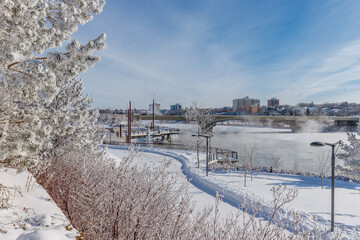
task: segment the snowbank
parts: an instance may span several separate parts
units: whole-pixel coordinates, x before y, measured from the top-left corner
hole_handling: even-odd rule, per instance
[[[0,169],[0,183],[5,186],[10,190],[10,208],[0,208],[0,239],[13,240],[57,240],[75,239],[77,235],[79,235],[77,231],[71,227],[64,228],[70,224],[61,211],[42,187],[36,183],[34,179],[30,176],[28,172],[24,172],[17,174],[15,169]],[[31,179],[30,185],[27,185],[27,179]]]

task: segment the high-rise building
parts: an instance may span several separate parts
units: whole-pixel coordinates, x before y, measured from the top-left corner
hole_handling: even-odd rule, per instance
[[[233,99],[233,112],[242,112],[254,114],[252,113],[258,113],[260,105],[260,101],[259,99],[249,98],[249,96],[245,96],[247,97],[237,99]]]
[[[279,99],[278,99],[274,97],[269,100],[268,101],[268,107],[272,107],[279,106]]]
[[[182,105],[181,105],[178,103],[177,103],[173,105],[170,105],[170,110],[173,111],[181,111],[182,109]]]

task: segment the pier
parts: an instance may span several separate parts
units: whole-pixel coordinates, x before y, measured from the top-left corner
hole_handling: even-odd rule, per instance
[[[133,127],[132,126],[130,135],[131,139],[147,138],[149,139],[158,140],[162,140],[169,139],[171,135],[178,134],[180,133],[180,129],[174,128],[168,128],[156,127],[152,128],[146,127]],[[119,126],[107,127],[102,132],[109,136],[109,140],[107,141],[126,141],[129,135],[128,128],[127,126],[121,125],[117,125]]]

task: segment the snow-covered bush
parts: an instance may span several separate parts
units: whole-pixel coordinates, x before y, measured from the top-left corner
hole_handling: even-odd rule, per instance
[[[340,146],[343,151],[342,153],[337,154],[337,157],[342,160],[344,164],[342,165],[337,165],[337,170],[340,174],[341,175],[347,177],[356,181],[360,181],[360,140],[358,137],[360,134],[360,126],[358,127],[358,131],[355,135],[355,133],[348,133],[348,140],[349,144],[346,144],[342,142],[341,141]]]
[[[186,186],[177,185],[175,176],[169,177],[164,166],[154,171],[147,167],[139,167],[126,160],[118,167],[108,160],[102,159],[90,152],[66,151],[59,157],[50,163],[48,167],[37,173],[38,182],[43,185],[76,229],[88,239],[182,239],[191,239],[189,230],[191,222],[196,221],[190,219],[190,214],[193,210],[189,197],[186,193]],[[204,217],[197,215],[198,221]]]
[[[82,97],[82,86],[77,76],[100,59],[93,55],[94,50],[101,50],[104,46],[104,34],[85,45],[81,45],[75,40],[66,46],[66,52],[50,52],[49,49],[61,46],[63,42],[69,40],[72,33],[76,32],[78,24],[84,24],[92,19],[93,15],[101,12],[105,1],[101,0],[76,0],[62,1],[40,0],[8,0],[0,2],[0,98],[0,147],[1,151],[0,158],[1,162],[14,166],[20,169],[31,166],[46,155],[54,154],[54,149],[63,143],[66,135],[67,142],[75,140],[82,146],[89,146],[92,139],[86,140],[88,130],[94,126],[92,118],[96,118],[96,112],[89,111],[89,100]],[[45,51],[49,51],[42,57],[37,56]],[[90,135],[94,134],[90,130]]]
[[[317,177],[321,178],[321,173],[317,172],[303,171],[295,171],[292,169],[272,169],[268,166],[263,166],[257,165],[253,167],[253,171],[256,172],[262,172],[278,174],[289,174],[301,176],[308,176]],[[248,168],[243,166],[240,162],[211,162],[209,165],[209,169],[212,171],[225,171],[229,172],[236,171],[241,171],[245,172]],[[347,177],[341,176],[336,176],[336,179],[343,181],[353,181],[354,183],[354,180]],[[325,176],[322,177],[325,178]]]
[[[237,171],[241,169],[243,170],[242,166],[239,162],[235,162],[227,161],[220,162],[214,161],[216,162],[211,162],[209,165],[209,170],[216,171]]]
[[[264,222],[257,217],[256,206],[248,202],[243,202],[242,208],[251,208],[252,215],[246,215],[243,210],[224,220],[219,220],[218,211],[221,197],[219,196],[214,209],[195,210],[194,205],[187,193],[187,185],[177,182],[177,176],[167,171],[165,165],[161,167],[137,166],[131,161],[131,157],[122,161],[119,166],[91,152],[67,149],[55,159],[35,173],[38,182],[44,186],[75,228],[84,235],[86,239],[221,239],[275,239],[288,239],[289,235],[295,239],[304,239],[298,233],[294,226],[282,225],[281,219],[277,219],[277,210],[297,196],[295,191],[286,192],[283,187],[274,188],[274,206],[270,212],[273,216],[269,222]],[[294,234],[285,232],[285,228],[290,229],[294,227]],[[305,233],[307,237],[311,233]]]

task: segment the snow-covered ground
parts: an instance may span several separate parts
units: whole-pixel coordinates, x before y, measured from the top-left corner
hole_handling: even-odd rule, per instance
[[[229,205],[236,208],[242,199],[246,199],[262,206],[258,215],[267,220],[272,203],[272,193],[270,189],[278,184],[285,185],[289,188],[296,188],[300,191],[298,197],[280,212],[285,222],[291,223],[291,219],[288,214],[293,210],[297,210],[304,213],[304,220],[301,226],[304,230],[312,230],[315,226],[328,232],[330,227],[330,179],[325,179],[325,187],[321,190],[321,183],[319,178],[314,177],[296,176],[283,174],[255,173],[252,182],[248,176],[247,183],[247,187],[243,187],[243,173],[235,171],[231,172],[210,172],[208,177],[205,176],[204,160],[201,161],[201,169],[197,168],[195,153],[176,150],[152,149],[141,149],[142,152],[159,154],[157,157],[152,156],[150,161],[148,153],[142,157],[150,163],[158,161],[165,156],[170,157],[178,161],[182,165],[174,164],[174,167],[181,168],[182,172],[189,178],[191,178],[191,184],[199,190],[191,190],[200,193],[205,192],[209,195],[205,195],[200,199],[196,199],[196,194],[192,194],[197,202],[203,203],[206,198],[211,199],[209,196],[215,197],[216,191],[221,192],[224,196],[224,205]],[[341,239],[360,239],[360,185],[341,181],[336,181],[335,206],[335,229],[341,231]],[[111,147],[108,151],[112,154],[116,155],[118,154],[123,155],[122,147]],[[232,211],[230,207],[228,211]]]
[[[316,226],[328,232],[330,224],[330,179],[325,179],[325,188],[321,189],[320,178],[288,175],[284,174],[254,173],[254,181],[247,180],[247,187],[243,187],[243,173],[235,171],[229,172],[221,171],[209,172],[209,177],[205,176],[204,160],[202,160],[200,169],[196,168],[197,164],[195,153],[185,151],[158,149],[141,149],[135,158],[136,163],[142,163],[158,165],[165,160],[171,160],[169,170],[179,175],[179,182],[185,182],[190,179],[189,193],[196,203],[196,209],[201,209],[206,206],[214,206],[216,192],[223,193],[224,199],[219,208],[220,216],[224,218],[235,213],[240,202],[244,199],[262,205],[258,215],[264,219],[268,220],[272,196],[270,189],[274,186],[281,184],[291,188],[296,188],[300,191],[298,197],[280,212],[284,222],[292,223],[288,213],[293,210],[304,212],[304,221],[300,226],[306,230],[312,230]],[[0,209],[0,239],[13,240],[74,239],[78,234],[75,229],[68,231],[65,227],[69,224],[64,215],[41,186],[32,181],[29,192],[26,186],[28,173],[17,174],[14,169],[0,169],[0,183],[11,188],[11,193],[15,196],[9,209]],[[335,230],[341,230],[341,239],[360,239],[360,185],[336,180],[335,219]],[[118,161],[127,156],[128,152],[125,147],[111,146],[107,149],[108,155]],[[204,159],[203,153],[200,158]]]
[[[182,164],[178,161],[174,161],[174,159],[164,155],[160,155],[156,152],[139,152],[135,154],[134,163],[139,164],[146,164],[150,166],[158,166],[166,161],[170,161],[170,164],[167,170],[174,174],[178,175],[178,183],[180,184],[188,181],[185,175],[181,173]],[[197,203],[195,209],[200,211],[205,207],[214,207],[216,199],[214,196],[202,190],[191,184],[189,186],[188,193],[192,196],[193,200]],[[121,159],[128,156],[129,154],[128,150],[117,149],[119,148],[108,147],[107,152],[108,156],[113,158],[116,161],[121,161]],[[231,205],[225,203],[221,203],[219,207],[221,213],[220,218],[225,218],[231,214],[235,213],[237,210],[237,208]]]
[[[37,184],[33,178],[28,188],[26,185],[29,174],[27,172],[23,172],[18,175],[14,169],[6,169],[2,168],[0,171],[0,183],[10,189],[10,202],[11,206],[8,208],[0,208],[0,239],[7,240],[58,240],[75,239],[78,234],[76,230],[71,227],[64,228],[69,225],[69,221],[65,217],[61,211],[42,187]]]

